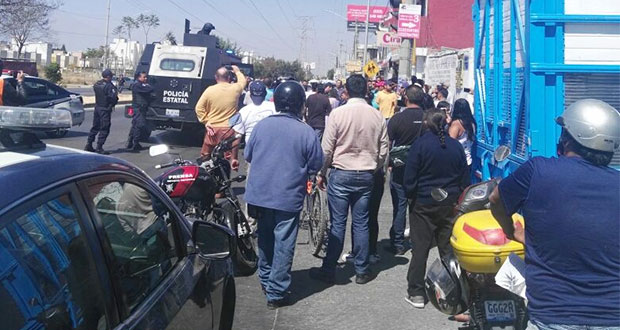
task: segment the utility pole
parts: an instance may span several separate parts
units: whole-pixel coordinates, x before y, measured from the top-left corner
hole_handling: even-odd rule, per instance
[[[354,38],[353,49],[353,56],[352,60],[357,61],[358,61],[358,51],[357,49],[358,47],[359,31],[357,22],[354,23],[356,23],[355,26]]]
[[[109,50],[108,46],[109,38],[109,32],[110,14],[110,10],[111,0],[108,0],[107,5],[107,15],[106,22],[105,39],[104,54],[103,65],[105,70],[106,68],[109,55]]]
[[[366,65],[368,48],[369,31],[369,27],[370,7],[370,0],[368,0],[367,3],[367,13],[366,17],[365,34],[365,41],[363,59],[362,66]]]
[[[299,60],[304,69],[305,72],[309,72],[310,70],[307,64],[307,50],[308,32],[310,28],[312,17],[310,16],[298,16],[299,20],[301,21],[300,36],[300,45]]]
[[[412,47],[413,39],[403,39],[400,47],[399,54],[399,61],[398,78],[401,79],[409,80],[411,76],[411,59]],[[402,0],[402,4],[414,4],[414,0]]]

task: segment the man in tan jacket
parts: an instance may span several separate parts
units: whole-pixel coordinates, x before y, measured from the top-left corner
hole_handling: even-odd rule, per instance
[[[230,129],[229,119],[237,112],[238,100],[246,85],[246,78],[237,66],[233,65],[232,70],[237,78],[237,83],[231,83],[231,73],[225,66],[218,69],[215,75],[216,84],[209,87],[204,91],[197,104],[195,109],[198,120],[207,127],[201,152],[201,156],[208,156],[216,145],[221,141],[235,133]],[[233,151],[233,158],[231,162],[231,167],[236,170],[239,164]]]

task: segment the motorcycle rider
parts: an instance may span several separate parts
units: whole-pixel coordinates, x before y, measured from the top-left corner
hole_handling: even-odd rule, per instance
[[[532,158],[499,184],[490,197],[491,211],[508,238],[524,243],[526,268],[525,274],[530,322],[528,329],[617,329],[620,321],[620,172],[608,167],[615,151],[620,144],[620,115],[616,109],[604,102],[592,99],[585,99],[574,103],[555,121],[563,128],[557,146],[558,157],[549,158],[539,157]],[[513,225],[511,216],[520,210],[525,220],[525,229]]]
[[[16,76],[17,84],[16,89],[7,81],[0,79],[0,106],[4,105],[7,106],[20,106],[26,104],[27,96],[26,91],[23,85],[24,78],[24,74],[21,70]],[[0,60],[0,76],[3,69],[3,62],[4,61]]]
[[[244,151],[245,158],[251,165],[246,189],[245,198],[250,207],[250,214],[257,219],[259,256],[258,271],[261,284],[267,298],[268,308],[273,309],[290,304],[287,293],[291,280],[291,272],[300,214],[305,196],[306,180],[311,172],[317,172],[323,164],[323,154],[320,143],[313,129],[301,121],[301,113],[305,103],[305,92],[302,86],[294,81],[284,81],[274,91],[275,109],[279,112],[261,120],[254,128]]]
[[[109,134],[111,122],[111,113],[118,101],[118,95],[116,87],[111,83],[113,75],[112,71],[106,68],[102,73],[102,79],[96,83],[93,87],[95,94],[95,101],[96,103],[94,111],[93,122],[84,150],[92,152],[96,152],[102,154],[110,154],[102,148]],[[96,150],[92,145],[98,135]]]
[[[138,152],[143,149],[139,142],[143,129],[147,126],[146,115],[149,105],[155,98],[153,87],[148,82],[147,73],[143,71],[138,74],[137,80],[132,87],[132,100],[134,111],[130,130],[126,147],[127,150],[133,152]]]

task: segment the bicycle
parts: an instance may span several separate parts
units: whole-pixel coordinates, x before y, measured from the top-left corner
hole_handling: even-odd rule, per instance
[[[309,176],[306,186],[306,194],[304,202],[304,207],[301,214],[300,223],[301,229],[308,229],[308,241],[312,248],[312,255],[318,258],[324,258],[326,253],[328,237],[329,214],[327,202],[327,193],[318,188],[315,176]]]

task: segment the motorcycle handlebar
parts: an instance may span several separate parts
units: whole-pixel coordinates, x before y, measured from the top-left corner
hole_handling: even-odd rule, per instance
[[[167,164],[160,164],[155,166],[155,169],[161,169],[177,165],[176,163],[169,163]]]

